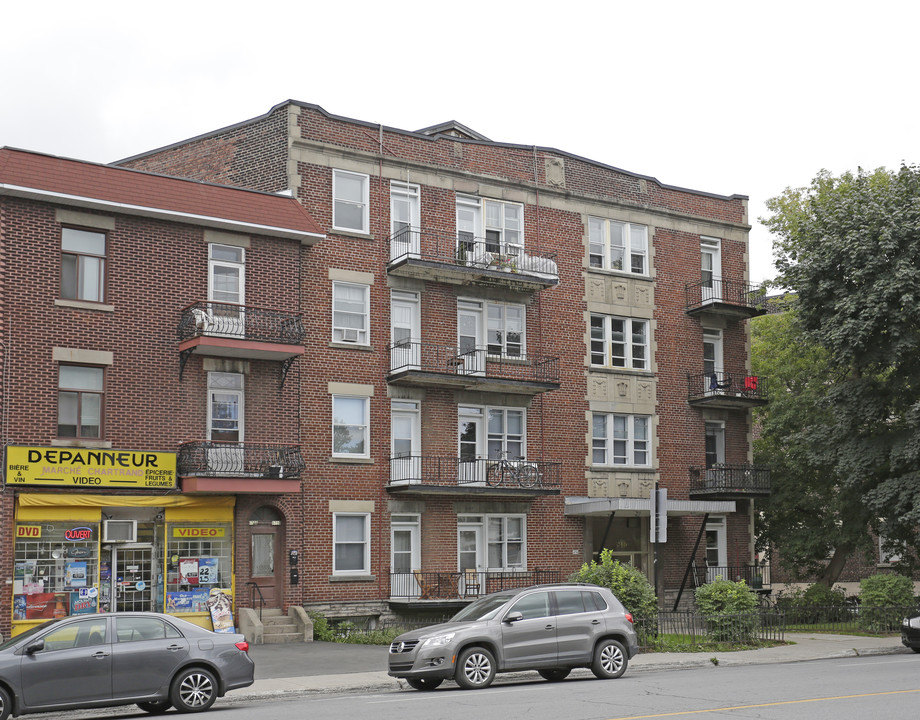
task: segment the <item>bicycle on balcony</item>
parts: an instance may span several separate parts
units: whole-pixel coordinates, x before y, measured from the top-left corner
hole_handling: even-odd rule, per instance
[[[491,464],[487,469],[486,478],[487,485],[493,487],[516,484],[525,488],[532,488],[540,482],[540,474],[536,465],[522,461],[508,461],[507,456],[507,451],[502,451],[500,460]]]

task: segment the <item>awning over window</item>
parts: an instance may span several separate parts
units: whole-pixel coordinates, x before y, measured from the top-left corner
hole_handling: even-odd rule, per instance
[[[625,516],[637,516],[648,515],[650,511],[650,498],[611,498],[565,497],[565,516],[608,516],[612,513]],[[736,501],[710,501],[676,500],[669,498],[667,511],[669,516],[716,514],[730,514],[736,511]]]

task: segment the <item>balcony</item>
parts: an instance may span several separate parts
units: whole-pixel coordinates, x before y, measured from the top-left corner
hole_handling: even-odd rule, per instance
[[[685,312],[692,317],[708,313],[735,318],[750,318],[767,314],[766,287],[718,278],[710,278],[685,286]]]
[[[177,460],[177,472],[182,481],[182,491],[187,492],[259,493],[264,494],[295,493],[300,491],[300,475],[305,466],[299,445],[291,444],[210,441],[196,441],[180,444]]]
[[[768,467],[745,464],[718,464],[709,468],[689,467],[690,484],[689,495],[690,499],[728,499],[765,497],[770,494],[770,471]]]
[[[555,254],[525,249],[521,246],[503,245],[495,241],[464,235],[458,239],[458,235],[421,229],[406,229],[393,234],[388,238],[389,248],[388,272],[393,275],[461,285],[472,284],[495,285],[526,292],[533,292],[558,285],[559,277]]]
[[[402,341],[389,345],[390,367],[388,382],[395,385],[434,386],[490,392],[500,392],[533,395],[558,389],[560,385],[559,359],[529,353],[525,356],[514,356],[500,353],[490,354],[488,348],[476,348],[463,352],[458,347],[421,342]]]
[[[491,466],[499,467],[499,461],[484,459],[463,460],[457,457],[445,457],[418,455],[408,455],[389,458],[390,470],[387,491],[391,494],[472,494],[484,496],[521,497],[532,497],[544,495],[559,495],[561,491],[561,463],[538,460],[512,460],[507,463],[513,467],[502,474]]]
[[[266,309],[238,304],[211,302],[198,302],[183,308],[177,331],[179,340],[180,362],[180,380],[188,357],[193,354],[223,357],[278,361],[282,363],[282,385],[288,369],[295,358],[304,353],[305,330],[300,313]]]
[[[692,581],[696,587],[712,582],[719,578],[733,582],[744,580],[751,589],[758,590],[768,590],[771,586],[770,566],[766,564],[748,564],[737,566],[698,566],[694,562],[691,569]]]
[[[453,601],[471,601],[482,595],[507,589],[521,588],[537,584],[562,582],[563,578],[559,571],[536,569],[532,571],[485,571],[447,572],[420,570],[409,572],[390,572],[390,600],[407,602],[420,601],[438,602]]]
[[[767,378],[742,373],[718,372],[696,375],[687,374],[688,386],[688,402],[691,406],[722,409],[744,409],[766,405],[768,401],[767,386]]]

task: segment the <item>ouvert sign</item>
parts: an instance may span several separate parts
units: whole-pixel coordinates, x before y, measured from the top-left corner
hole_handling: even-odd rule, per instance
[[[9,446],[7,450],[6,479],[7,485],[37,485],[61,487],[98,487],[136,489],[171,489],[176,487],[176,453],[170,453],[84,448],[54,448]]]

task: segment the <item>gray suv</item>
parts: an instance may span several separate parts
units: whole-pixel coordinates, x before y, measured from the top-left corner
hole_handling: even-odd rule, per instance
[[[562,681],[575,667],[589,667],[597,678],[618,678],[625,672],[628,662],[639,650],[631,616],[609,589],[587,584],[568,583],[536,586],[499,592],[484,596],[463,609],[448,622],[405,633],[395,639],[389,647],[389,675],[406,679],[410,686],[419,690],[434,690],[446,679],[453,679],[464,689],[488,688],[497,673],[534,669],[548,681]]]

